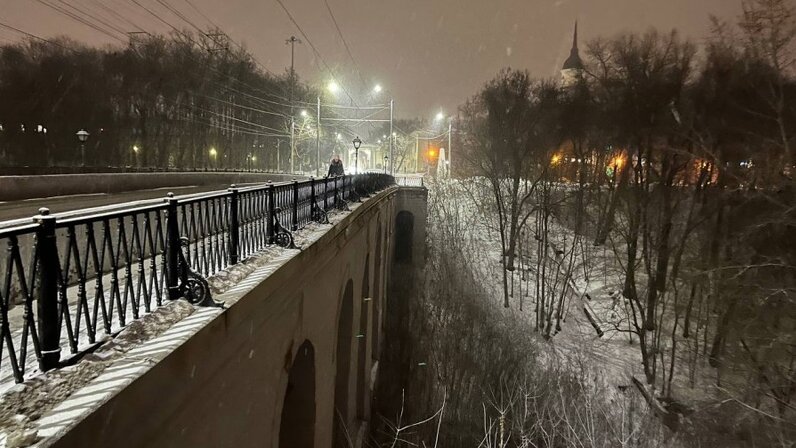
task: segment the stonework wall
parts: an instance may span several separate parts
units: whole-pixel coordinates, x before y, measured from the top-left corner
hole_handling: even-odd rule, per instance
[[[293,360],[309,352],[296,353],[300,346],[309,341],[314,352],[315,394],[314,447],[331,447],[334,418],[336,357],[338,321],[351,321],[351,341],[341,341],[350,347],[346,426],[356,446],[360,446],[370,413],[369,407],[357,413],[358,400],[368,406],[381,343],[372,342],[373,330],[382,334],[393,243],[395,215],[405,207],[418,217],[415,233],[416,251],[423,252],[425,225],[425,189],[393,188],[369,199],[313,244],[305,248],[154,366],[72,428],[52,445],[59,447],[279,447],[282,408]],[[354,286],[350,320],[340,316],[342,296],[349,279]],[[365,397],[357,397],[357,375],[367,373]],[[363,279],[366,268],[369,272],[366,286],[371,297],[362,297]],[[366,366],[358,366],[360,344],[364,344]],[[314,430],[306,428],[288,428],[292,431]]]

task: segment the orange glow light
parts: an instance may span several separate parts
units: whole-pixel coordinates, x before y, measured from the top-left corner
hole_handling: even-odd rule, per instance
[[[624,165],[626,161],[624,155],[618,155],[612,159],[609,165],[609,167],[614,168],[614,167],[618,170],[620,170]]]
[[[562,155],[558,153],[557,153],[553,155],[551,159],[551,165],[555,165],[559,164],[562,159]]]

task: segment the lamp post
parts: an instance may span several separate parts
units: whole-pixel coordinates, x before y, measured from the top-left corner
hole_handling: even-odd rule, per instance
[[[387,165],[389,160],[389,156],[385,155],[384,158],[384,173],[387,174]]]
[[[139,162],[138,158],[139,156],[140,148],[138,145],[134,144],[132,147],[133,154],[134,158],[134,162],[135,168],[139,168]]]
[[[357,136],[356,136],[354,140],[352,142],[355,149],[355,164],[354,173],[358,175],[358,151],[362,143],[361,139]]]
[[[90,135],[85,129],[80,129],[76,134],[77,137],[80,143],[81,161],[81,166],[85,168],[85,144],[88,140]]]
[[[217,160],[216,160],[218,152],[217,151],[214,147],[210,147],[209,154],[212,160],[211,165],[211,169],[217,169]]]

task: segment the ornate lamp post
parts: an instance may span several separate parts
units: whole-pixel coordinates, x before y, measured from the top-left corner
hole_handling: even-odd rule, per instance
[[[358,175],[358,151],[362,143],[361,139],[357,136],[352,142],[355,149],[355,164],[354,173]]]
[[[385,155],[384,158],[384,173],[387,174],[387,169],[389,158],[389,156]]]
[[[80,129],[76,134],[77,137],[80,143],[81,159],[81,166],[85,167],[85,144],[88,140],[90,135],[85,129]]]

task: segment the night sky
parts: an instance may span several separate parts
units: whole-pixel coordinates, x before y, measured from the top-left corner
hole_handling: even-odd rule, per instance
[[[578,19],[582,42],[598,35],[610,36],[622,31],[643,31],[652,26],[666,30],[673,28],[698,41],[708,34],[709,14],[731,19],[740,12],[740,0],[392,0],[327,0],[367,84],[381,83],[396,100],[396,116],[431,116],[439,110],[453,110],[503,67],[527,68],[536,76],[554,76],[569,53],[573,22]],[[236,41],[241,42],[271,71],[281,74],[290,63],[290,52],[283,41],[293,33],[306,42],[296,48],[296,70],[302,78],[311,82],[324,82],[332,76],[316,58],[307,42],[291,22],[276,0],[190,0]],[[335,28],[324,0],[282,0],[335,73],[338,82],[356,96],[366,89]],[[0,0],[0,21],[41,36],[68,35],[77,40],[101,45],[121,43],[50,9],[35,0]],[[98,16],[126,31],[137,31],[134,27],[101,7],[99,2],[148,32],[165,32],[170,29],[130,0],[66,0],[71,4]],[[191,29],[189,25],[170,13],[155,0],[136,0],[178,28]],[[169,4],[180,11],[202,29],[210,26],[185,0],[167,0]],[[19,37],[5,30],[0,30],[0,43]],[[58,5],[61,0],[48,0]]]

